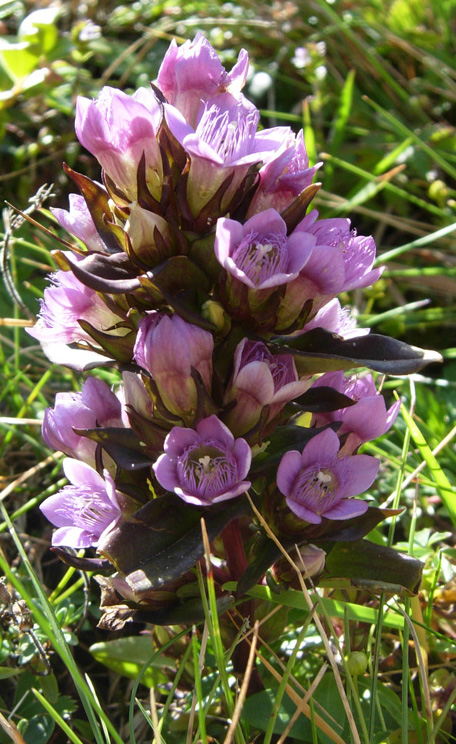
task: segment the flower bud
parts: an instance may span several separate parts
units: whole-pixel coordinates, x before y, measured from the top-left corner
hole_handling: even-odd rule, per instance
[[[216,327],[218,335],[223,336],[227,335],[231,328],[231,321],[229,316],[223,307],[219,302],[212,300],[208,300],[202,305],[201,312],[202,317],[212,323]]]
[[[354,651],[348,655],[347,660],[347,667],[350,674],[355,677],[363,674],[366,672],[368,665],[368,660],[367,656],[364,652]]]

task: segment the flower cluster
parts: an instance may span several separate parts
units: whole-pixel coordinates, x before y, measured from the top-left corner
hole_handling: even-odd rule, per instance
[[[119,604],[119,593],[129,605],[157,607],[156,589],[166,587],[166,602],[174,608],[180,601],[173,589],[203,555],[199,518],[204,516],[218,552],[220,579],[240,578],[239,566],[259,565],[261,527],[245,530],[254,519],[247,494],[282,541],[300,545],[304,572],[308,576],[305,555],[317,555],[317,574],[325,570],[320,544],[341,522],[344,528],[367,513],[368,501],[357,498],[374,484],[380,462],[357,451],[360,445],[387,432],[398,412],[398,403],[388,410],[370,375],[349,376],[346,369],[370,366],[377,371],[412,371],[425,363],[422,353],[357,329],[348,309],[342,309],[336,295],[373,284],[382,272],[374,267],[374,239],[357,235],[347,218],[323,219],[308,207],[319,187],[313,181],[318,166],[310,168],[302,134],[285,127],[259,129],[259,111],[241,94],[248,70],[248,55],[242,50],[231,72],[226,71],[208,41],[199,34],[180,47],[173,41],[163,61],[155,84],[131,94],[105,86],[96,100],[77,99],[76,130],[79,141],[101,164],[101,183],[65,168],[82,194],[70,197],[69,210],[53,209],[55,218],[73,237],[54,255],[59,268],[44,295],[38,320],[31,332],[52,361],[82,371],[102,363],[118,370],[118,384],[113,391],[96,376],[88,377],[80,393],[58,393],[54,408],[46,411],[43,427],[45,443],[67,455],[63,468],[71,484],[43,502],[43,512],[54,526],[53,545],[74,548],[94,547],[116,570],[110,586]],[[236,526],[241,557],[234,558],[231,540]],[[261,566],[253,580],[261,580],[268,566]]]

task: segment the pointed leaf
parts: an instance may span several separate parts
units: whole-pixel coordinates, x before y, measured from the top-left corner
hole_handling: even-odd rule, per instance
[[[87,321],[80,319],[78,322],[82,329],[91,336],[102,349],[114,359],[121,363],[127,363],[132,360],[135,335],[133,330],[122,336],[105,333],[96,329]]]
[[[76,184],[85,200],[90,213],[98,233],[106,246],[109,252],[115,253],[119,251],[118,241],[116,239],[107,223],[112,223],[113,217],[109,204],[108,194],[100,185],[84,175],[76,172],[64,163],[63,168]]]
[[[321,187],[321,183],[315,183],[317,184],[312,184],[305,188],[296,198],[281,214],[287,226],[287,234],[290,235],[296,227],[304,218],[306,214],[307,208],[318,191]]]
[[[255,556],[248,566],[238,583],[236,592],[237,596],[241,596],[255,586],[273,564],[282,557],[282,552],[277,546],[275,542],[266,535],[262,535],[255,545]]]
[[[389,337],[376,334],[371,334],[348,339],[344,339],[336,334],[321,328],[316,328],[306,333],[293,337],[278,337],[268,343],[273,352],[278,347],[294,355],[299,374],[305,374],[358,367],[366,367],[382,373],[400,375],[415,373],[431,362],[439,362],[443,359],[437,352],[421,349]]]
[[[95,253],[89,255],[85,258],[78,262],[72,262],[62,253],[58,252],[59,257],[72,271],[79,281],[93,290],[110,294],[119,294],[131,292],[141,286],[136,269],[132,266],[128,257],[125,253],[119,251],[108,256],[103,254]]]
[[[423,565],[420,561],[404,553],[399,552],[386,546],[378,545],[364,539],[353,542],[337,542],[326,558],[326,564],[327,578],[348,578],[356,581],[358,585],[364,584],[374,591],[381,591],[385,590],[395,593],[412,595],[417,593],[421,580]]]
[[[155,462],[156,458],[149,455],[145,450],[145,446],[141,441],[135,432],[131,429],[119,427],[102,427],[104,428],[84,429],[74,429],[74,432],[101,444],[103,448],[118,466],[126,470],[134,470],[149,467]]]
[[[355,405],[357,401],[334,389],[334,388],[326,386],[312,387],[292,402],[296,404],[304,410],[308,412],[317,413],[330,412]]]

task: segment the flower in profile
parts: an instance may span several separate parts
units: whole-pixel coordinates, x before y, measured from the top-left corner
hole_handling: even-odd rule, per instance
[[[42,436],[47,444],[54,449],[63,452],[70,457],[82,460],[95,468],[95,457],[96,443],[88,438],[76,433],[73,429],[90,429],[98,427],[120,427],[124,425],[122,417],[122,403],[105,382],[94,377],[89,377],[85,382],[80,393],[67,392],[57,393],[54,408],[46,408],[42,428]]]
[[[284,138],[289,134],[289,128],[279,127],[258,132],[259,113],[255,106],[242,95],[235,97],[229,93],[222,93],[204,104],[195,127],[191,126],[177,109],[169,104],[164,105],[166,122],[172,134],[190,157],[190,164],[187,187],[187,199],[193,216],[197,217],[202,209],[225,182],[226,190],[221,200],[221,210],[226,213],[232,199],[237,196],[242,183],[252,166],[268,161],[282,147]]]
[[[250,481],[244,480],[249,472],[251,461],[251,451],[247,442],[241,438],[235,439],[232,433],[214,414],[200,421],[195,430],[190,428],[174,427],[167,436],[164,445],[164,451],[153,467],[158,482],[168,491],[172,491],[188,503],[200,506],[206,506],[239,496],[247,491],[251,485]]]
[[[225,396],[225,404],[235,400],[236,405],[227,412],[225,420],[231,430],[238,434],[242,434],[253,428],[260,418],[265,407],[269,407],[268,421],[272,420],[287,403],[305,392],[310,386],[309,380],[299,380],[292,354],[279,354],[273,355],[263,343],[249,340],[245,338],[238,345],[235,352],[233,375]]]
[[[95,156],[106,173],[131,201],[135,201],[137,194],[137,172],[140,161],[144,153],[146,164],[146,181],[150,191],[155,198],[160,198],[163,173],[159,146],[156,136],[161,124],[162,115],[161,108],[151,89],[139,88],[132,97],[117,89],[107,86],[101,90],[96,100],[78,97],[77,102],[75,128],[77,136],[82,145]]]
[[[373,269],[376,249],[373,237],[358,236],[350,227],[350,220],[343,218],[335,218],[318,220],[318,211],[312,210],[296,227],[293,234],[312,237],[315,244],[308,261],[295,279],[288,284],[278,312],[278,322],[275,330],[285,330],[294,322],[306,304],[310,304],[310,318],[341,292],[369,286],[377,281],[384,269]]]
[[[322,328],[337,334],[345,339],[366,335],[370,333],[370,328],[362,328],[357,326],[356,318],[353,314],[349,305],[342,308],[338,299],[333,299],[327,303],[314,315],[310,321],[306,322],[303,328],[299,333],[306,332],[315,328]]]
[[[259,184],[249,208],[247,215],[249,216],[273,207],[279,212],[283,212],[304,189],[311,184],[316,171],[320,167],[320,163],[310,169],[302,129],[296,136],[291,130],[284,140],[283,145],[276,155],[267,162],[259,171]]]
[[[106,252],[106,248],[96,228],[84,198],[80,195],[74,194],[69,194],[69,211],[58,208],[51,208],[52,213],[62,227],[81,241],[90,250],[100,252]]]
[[[288,508],[301,519],[312,524],[320,524],[323,517],[328,519],[343,520],[358,516],[364,513],[368,507],[367,502],[350,498],[367,490],[375,480],[380,463],[378,459],[367,455],[339,456],[340,443],[337,434],[332,429],[327,429],[313,437],[304,448],[302,453],[295,450],[288,451],[282,458],[277,473],[277,486],[285,497]]]
[[[286,223],[274,208],[270,208],[248,219],[244,224],[228,218],[221,218],[217,222],[214,250],[219,263],[236,279],[254,290],[271,289],[287,283],[296,278],[309,259],[315,242],[313,236],[293,233],[288,237]]]
[[[30,335],[39,340],[47,357],[53,362],[81,370],[88,364],[106,359],[103,355],[84,349],[70,349],[69,344],[83,342],[93,344],[93,340],[79,325],[78,320],[86,320],[99,330],[106,330],[119,323],[120,318],[109,309],[98,293],[80,282],[71,271],[60,270],[51,275],[51,286],[44,289],[44,299],[40,301],[41,305],[37,323],[27,331]],[[71,254],[73,261],[76,257]]]
[[[372,375],[356,376],[345,377],[343,370],[324,374],[314,383],[312,387],[328,386],[346,395],[356,401],[355,405],[334,411],[316,414],[314,420],[317,426],[323,426],[335,421],[342,421],[341,425],[337,432],[339,436],[348,435],[343,446],[343,453],[350,453],[357,449],[361,444],[379,437],[386,433],[395,421],[400,409],[400,401],[395,402],[389,409],[386,408],[385,401],[382,395],[377,391]]]
[[[316,238],[316,245],[311,257],[300,277],[305,278],[309,285],[308,291],[311,296],[323,295],[326,301],[340,292],[369,286],[378,280],[382,273],[383,269],[373,269],[376,252],[375,242],[371,236],[357,236],[355,231],[351,230],[349,218],[334,218],[318,220],[318,211],[312,210],[299,224],[295,231],[309,233]]]
[[[104,534],[113,528],[122,516],[116,493],[115,484],[108,472],[104,470],[104,479],[86,463],[68,458],[63,461],[64,472],[71,485],[66,486],[41,504],[40,508],[48,520],[58,528],[54,533],[52,539],[52,546],[65,546],[77,549],[96,546]]]
[[[244,48],[240,51],[237,62],[229,73],[225,71],[215,50],[206,38],[199,31],[193,40],[188,40],[179,47],[173,39],[164,57],[158,73],[157,84],[169,103],[179,110],[191,126],[196,126],[198,113],[201,107],[205,102],[226,91],[235,95],[244,87],[249,65],[248,54]]]
[[[198,398],[197,388],[192,369],[199,373],[207,393],[211,391],[212,375],[212,355],[214,343],[212,334],[205,330],[185,321],[176,314],[171,317],[162,312],[151,311],[140,321],[134,351],[134,358],[138,365],[150,373],[156,385],[162,401],[168,410],[174,414],[184,416],[192,415],[196,410]]]

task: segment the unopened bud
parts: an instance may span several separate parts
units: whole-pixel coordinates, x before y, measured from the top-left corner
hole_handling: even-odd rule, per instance
[[[347,660],[347,666],[349,673],[353,676],[359,676],[365,673],[367,669],[368,663],[367,655],[363,652],[353,651],[348,655]]]
[[[230,318],[221,304],[213,300],[208,300],[202,305],[201,312],[202,317],[210,322],[214,325],[221,336],[224,336],[228,334],[231,328],[231,323]]]

